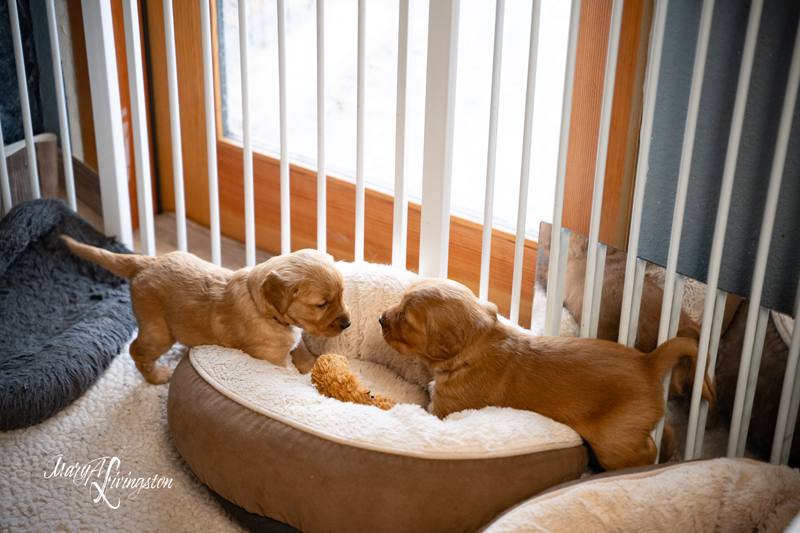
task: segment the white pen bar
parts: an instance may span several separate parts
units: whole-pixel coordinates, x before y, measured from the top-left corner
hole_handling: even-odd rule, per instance
[[[200,0],[203,59],[204,90],[208,175],[212,262],[217,266],[221,266],[221,233],[216,138],[216,124],[215,101],[213,67],[213,55],[210,17],[211,13],[209,0]]]
[[[423,162],[423,173],[420,238],[419,275],[425,277],[447,277],[448,265],[450,206],[453,144],[459,13],[460,0],[438,0],[429,4],[429,18]]]
[[[599,236],[607,158],[615,83],[617,62],[624,0],[614,0],[612,10],[612,16],[605,73],[605,81],[601,114],[600,129],[597,152],[588,248],[587,263],[586,269],[580,329],[580,337],[586,337],[590,336],[593,303],[595,291],[594,286],[597,254],[592,252],[597,248]]]
[[[364,261],[365,217],[365,194],[364,171],[364,124],[365,114],[364,106],[365,74],[365,32],[366,0],[358,0],[358,34],[357,67],[357,141],[356,182],[355,227],[354,261]]]
[[[395,164],[395,180],[393,214],[393,228],[392,265],[402,269],[406,269],[408,219],[408,145],[409,137],[407,105],[409,70],[411,25],[413,5],[413,0],[399,0],[398,61],[397,88],[396,135]]]
[[[671,305],[671,314],[668,327],[668,339],[675,338],[678,329],[685,283],[685,275],[678,274],[675,279]],[[655,442],[657,449],[656,463],[658,463],[661,448],[661,444],[665,419],[662,417],[657,424],[655,434]],[[663,380],[663,399],[666,404],[668,395],[672,372],[671,368]]]
[[[625,278],[623,292],[618,343],[631,345],[628,343],[634,297],[634,283],[645,188],[646,183],[655,107],[667,12],[668,0],[660,0],[657,4],[653,26],[650,57],[645,90],[645,100],[643,110],[632,214],[628,243]],[[636,324],[633,324],[633,333],[635,338]]]
[[[65,91],[64,85],[54,3],[54,0],[46,0],[46,9],[53,67],[57,106],[59,119],[59,128],[61,140],[62,158],[64,168],[65,184],[68,206],[77,212],[77,201],[72,160],[71,140],[70,140]]]
[[[708,355],[707,371],[710,381],[713,382],[716,361],[727,297],[727,293],[721,290],[717,290],[714,306],[714,313],[711,327],[710,340]],[[709,402],[701,397],[699,412],[695,426],[689,426],[689,429],[696,429],[696,437],[693,444],[693,458],[699,458],[701,455],[704,435],[709,405]],[[702,381],[699,388],[702,392]],[[700,367],[699,361],[696,366]],[[704,363],[702,368],[707,367]],[[685,452],[685,456],[690,455]]]
[[[10,184],[5,153],[5,145],[2,130],[2,126],[0,123],[0,192],[2,193],[2,197],[4,208],[4,214],[8,213],[13,205],[10,188]]]
[[[28,90],[26,73],[23,54],[18,12],[16,0],[8,0],[9,13],[18,84],[22,116],[23,128],[26,146],[26,154],[31,192],[32,198],[37,199],[41,197],[38,175],[38,171]]]
[[[540,0],[534,0],[532,7],[531,29],[529,51],[528,72],[524,121],[523,142],[517,224],[516,232],[510,315],[511,321],[515,324],[519,323],[525,239],[528,192],[529,184],[531,149],[533,134],[533,117],[535,96],[541,4]],[[485,224],[489,224],[488,232],[491,232],[491,219],[484,224],[484,247],[487,243],[487,228]],[[488,257],[486,268],[488,272]],[[489,190],[487,181],[487,195]]]
[[[138,2],[131,0],[123,0],[123,11],[127,56],[131,113],[138,206],[141,252],[150,256],[156,255],[152,193],[151,188],[151,174],[147,120],[147,113],[144,86],[144,74],[140,38]],[[69,137],[62,131],[62,145],[69,145]]]
[[[590,310],[590,327],[588,335],[589,338],[597,338],[597,334],[599,319],[599,312],[601,301],[604,273],[606,254],[607,256],[607,246],[598,242],[596,256],[596,266],[593,287],[592,306]]]
[[[736,164],[738,157],[743,123],[763,4],[763,0],[754,0],[751,6],[730,132],[721,188],[716,221],[709,262],[708,284],[700,335],[696,368],[693,385],[685,451],[685,460],[695,458],[694,451],[697,447],[695,439],[705,425],[699,426],[698,421],[704,376],[708,354],[711,318],[715,308],[715,300],[711,296],[717,292],[724,242],[730,207]]]
[[[778,131],[766,202],[757,252],[750,297],[750,305],[745,333],[745,337],[733,409],[727,453],[728,457],[739,457],[744,448],[744,442],[740,435],[746,435],[750,419],[744,419],[746,386],[749,380],[748,374],[754,370],[750,366],[753,351],[754,333],[757,311],[760,305],[764,278],[785,163],[789,138],[800,82],[800,27],[796,33],[793,52]]]
[[[561,232],[562,224],[563,204],[571,117],[579,27],[581,0],[573,0],[571,8],[570,25],[567,54],[560,134],[555,191],[552,227],[552,235],[556,236]],[[566,271],[559,263],[560,254],[560,239],[551,238],[550,262],[548,276],[547,308],[545,324],[545,334],[557,336],[560,329],[560,321],[563,304],[563,299],[557,297],[564,292],[551,290],[564,282],[558,278]]]
[[[280,93],[279,97],[280,117],[280,198],[281,210],[281,254],[291,253],[291,219],[290,196],[290,172],[288,151],[287,126],[287,101],[286,58],[286,25],[285,0],[277,0],[277,9],[278,43],[279,67],[279,81]]]
[[[790,404],[792,399],[793,391],[796,386],[798,375],[797,371],[800,352],[800,327],[796,323],[793,332],[789,350],[779,406],[770,460],[771,464],[786,464],[782,457],[783,449],[789,450],[793,439],[796,420],[796,408],[795,411],[795,418],[789,418]],[[794,313],[795,321],[800,315],[800,282],[799,282],[795,300]]]
[[[240,56],[240,62],[242,91],[243,144],[244,209],[245,213],[245,231],[246,265],[254,267],[256,260],[254,205],[254,193],[253,160],[250,120],[249,92],[250,92],[249,82],[247,14],[246,0],[239,0],[238,6],[239,22]]]
[[[479,299],[488,300],[490,269],[493,212],[495,178],[497,138],[497,128],[502,58],[502,52],[505,0],[496,0],[496,9],[494,35],[493,62],[491,88],[486,183],[484,206],[484,220],[482,236],[481,261],[479,288]],[[514,299],[512,290],[512,321],[514,321]]]
[[[633,299],[631,311],[629,316],[630,322],[633,327],[629,328],[628,335],[625,344],[629,347],[634,347],[636,341],[643,288],[647,262],[641,258],[637,258],[635,265],[635,270],[633,276],[633,283],[632,290]]]
[[[177,229],[178,251],[188,251],[187,241],[186,218],[183,171],[181,128],[175,41],[173,9],[173,0],[164,0],[163,6],[166,43],[166,50],[170,119],[172,147],[173,171],[175,202],[175,210]]]
[[[327,246],[327,179],[325,159],[325,59],[324,50],[325,46],[324,31],[324,0],[317,0],[317,18],[316,22],[317,36],[317,249],[322,252],[326,252]]]

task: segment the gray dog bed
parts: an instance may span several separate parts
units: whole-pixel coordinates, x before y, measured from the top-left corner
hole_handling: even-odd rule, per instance
[[[43,199],[18,204],[0,222],[0,430],[5,431],[27,427],[49,418],[81,396],[102,374],[131,336],[136,324],[132,314],[127,281],[94,264],[73,256],[58,237],[60,232],[83,242],[121,253],[132,253],[126,248],[96,231],[89,223],[58,200]]]

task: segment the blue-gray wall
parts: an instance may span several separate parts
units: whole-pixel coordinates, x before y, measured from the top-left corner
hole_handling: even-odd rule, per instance
[[[800,2],[796,0],[766,0],[762,17],[737,166],[720,279],[720,289],[748,297],[757,248],[789,66],[800,15]],[[749,0],[716,1],[703,87],[677,271],[693,278],[706,282],[709,257],[750,4]],[[670,0],[657,98],[639,247],[640,256],[657,264],[666,265],[677,183],[702,2],[698,0]],[[775,228],[773,234],[762,304],[789,314],[793,313],[794,297],[800,273],[800,110],[796,107]]]

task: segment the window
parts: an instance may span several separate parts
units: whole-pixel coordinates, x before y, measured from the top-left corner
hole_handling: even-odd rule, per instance
[[[495,13],[494,2],[463,0],[460,9],[452,195],[452,210],[482,219],[486,178]],[[570,3],[547,0],[542,2],[527,222],[527,231],[535,236],[540,220],[551,220],[558,145],[562,98]],[[364,164],[366,184],[392,191],[394,172],[397,68],[398,1],[368,2],[366,9],[365,128]],[[494,223],[511,228],[516,228],[532,1],[507,1],[505,11],[502,74],[498,127]],[[325,6],[326,170],[356,178],[357,0],[327,0]],[[286,1],[287,105],[288,148],[291,159],[316,167],[317,150],[316,1]],[[251,125],[254,145],[272,153],[280,152],[277,20],[276,0],[252,0],[248,2]],[[421,197],[423,148],[428,2],[414,1],[412,16],[412,47],[408,101],[410,134],[409,158],[410,198]],[[238,11],[237,0],[222,0],[217,3],[222,90],[224,135],[242,139],[242,115]]]

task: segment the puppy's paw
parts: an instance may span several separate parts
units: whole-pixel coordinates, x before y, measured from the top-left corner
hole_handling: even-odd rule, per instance
[[[152,369],[146,373],[140,369],[140,371],[147,382],[156,385],[162,385],[168,382],[172,376],[172,371],[160,365],[154,365]]]

